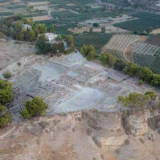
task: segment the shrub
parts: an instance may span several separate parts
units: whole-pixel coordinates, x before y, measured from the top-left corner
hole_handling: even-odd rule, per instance
[[[138,83],[138,85],[142,85],[143,84],[143,80],[139,80]]]
[[[6,79],[10,79],[12,75],[12,73],[8,71],[6,71],[3,75],[4,78]]]
[[[0,128],[3,127],[7,126],[11,121],[12,117],[12,116],[8,110],[7,107],[6,107],[2,105],[0,105]]]
[[[80,51],[83,56],[84,54],[85,58],[86,56],[88,60],[93,60],[94,59],[96,55],[96,51],[94,47],[91,45],[88,46],[84,45],[83,46]]]
[[[39,115],[43,116],[44,114],[45,116],[45,112],[48,107],[48,105],[39,97],[35,97],[30,101],[31,100],[26,100],[24,104],[25,106],[26,107],[22,110],[21,114],[23,117],[24,118],[29,118]]]
[[[4,105],[10,102],[13,97],[12,88],[12,84],[6,81],[2,80],[0,80],[0,104]]]
[[[113,67],[115,64],[117,60],[117,58],[110,53],[107,53],[103,54],[100,58],[100,59],[102,63],[107,65],[111,67]]]
[[[93,27],[99,27],[99,23],[93,23]]]

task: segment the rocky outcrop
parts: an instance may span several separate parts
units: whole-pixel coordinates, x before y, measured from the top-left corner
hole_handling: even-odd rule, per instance
[[[103,137],[97,137],[96,139],[99,143],[104,145],[107,146],[116,146],[114,147],[121,146],[123,143],[124,145],[125,140],[129,137],[128,136],[124,134],[125,135],[117,136]]]
[[[149,112],[147,111],[144,112],[140,111],[136,111],[135,113],[131,112],[133,113],[127,113],[127,115],[125,115],[124,120],[124,126],[126,133],[134,135],[139,136],[146,134],[148,131],[148,124]]]

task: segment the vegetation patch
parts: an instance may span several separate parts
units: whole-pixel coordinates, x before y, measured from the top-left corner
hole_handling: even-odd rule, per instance
[[[30,101],[31,100],[26,100],[24,104],[25,106],[24,110],[22,110],[21,115],[25,118],[29,118],[39,115],[43,116],[44,114],[45,116],[45,112],[48,107],[48,105],[39,97],[35,97]]]
[[[112,34],[100,33],[81,33],[83,34],[75,35],[74,36],[74,42],[75,46],[79,49],[84,45],[93,45],[98,52],[99,52],[104,45],[109,41],[112,36]]]

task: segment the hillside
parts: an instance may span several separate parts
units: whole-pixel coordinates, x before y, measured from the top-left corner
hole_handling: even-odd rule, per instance
[[[157,132],[157,129],[153,130],[149,127],[147,123],[153,127],[155,126],[154,121],[160,122],[159,116],[152,116],[152,118],[146,113],[139,112],[133,113],[128,113],[128,115],[124,117],[121,113],[111,113],[99,112],[95,110],[87,110],[89,111],[77,112],[61,115],[56,115],[52,117],[48,118],[41,118],[16,124],[9,128],[4,130],[8,133],[4,134],[1,130],[0,141],[0,160],[8,160],[12,159],[17,160],[27,160],[31,159],[38,160],[82,160],[127,160],[129,159],[136,160],[134,159],[143,160],[141,159],[150,160],[160,159],[160,150],[159,145],[160,141],[160,137]],[[126,119],[127,123],[122,122],[122,117]]]

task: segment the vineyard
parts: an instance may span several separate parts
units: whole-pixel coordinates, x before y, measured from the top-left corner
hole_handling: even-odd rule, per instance
[[[160,47],[144,43],[140,42],[142,43],[137,43],[133,44],[134,50],[133,52],[133,56],[134,62],[142,66],[146,66],[151,69],[156,73],[159,73],[160,71]]]
[[[85,33],[75,36],[74,37],[74,42],[75,46],[79,49],[85,44],[86,45],[93,45],[98,52],[99,52],[104,45],[109,41],[112,36],[112,34],[96,33]]]
[[[108,43],[103,47],[102,52],[103,53],[108,52],[113,54],[119,58],[124,59],[126,58],[123,56],[123,52],[124,54],[128,46],[136,41],[138,41],[140,37],[136,35],[114,35],[109,42],[110,43]]]
[[[133,16],[138,18],[139,19],[127,21],[125,22],[115,24],[116,27],[120,27],[120,28],[135,32],[143,32],[149,28],[156,29],[160,28],[160,15],[153,14],[149,13],[140,13],[133,15]]]

